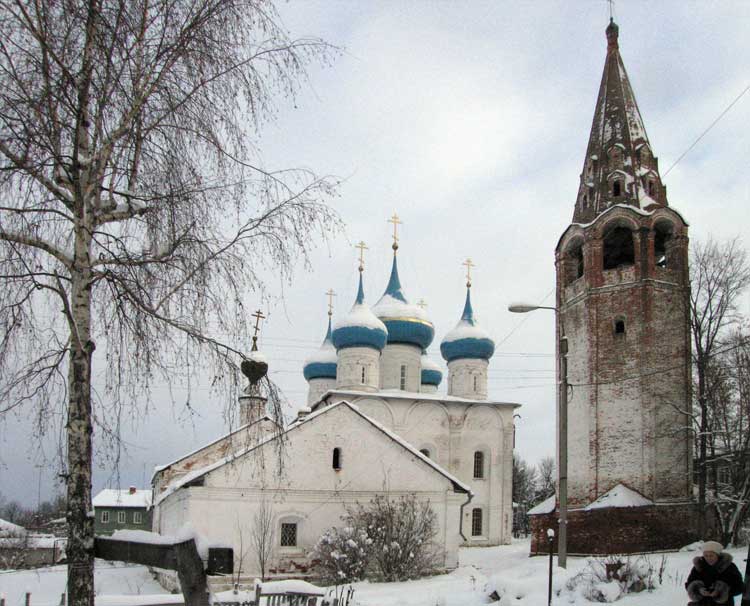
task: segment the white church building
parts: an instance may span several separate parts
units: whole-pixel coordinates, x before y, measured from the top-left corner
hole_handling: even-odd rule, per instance
[[[177,460],[156,469],[153,479],[154,499],[153,531],[173,535],[187,524],[212,543],[233,547],[236,570],[241,564],[243,577],[259,574],[258,562],[249,546],[254,521],[260,509],[272,511],[273,547],[268,568],[272,577],[305,574],[311,565],[309,554],[325,530],[340,525],[347,508],[384,494],[394,498],[412,494],[431,505],[439,524],[435,540],[441,559],[439,568],[450,569],[457,566],[459,545],[503,545],[511,541],[512,501],[513,414],[518,404],[488,400],[488,368],[495,346],[489,335],[477,324],[471,301],[471,281],[468,275],[465,307],[457,326],[443,337],[440,349],[448,367],[447,396],[437,392],[444,373],[425,353],[435,335],[434,327],[423,309],[408,302],[400,284],[396,254],[398,246],[395,236],[392,272],[384,294],[372,309],[365,303],[362,260],[356,299],[351,311],[332,326],[330,309],[327,334],[321,348],[304,363],[303,373],[309,385],[308,399],[293,422],[281,429],[266,413],[264,400],[251,392],[240,398],[242,427]]]

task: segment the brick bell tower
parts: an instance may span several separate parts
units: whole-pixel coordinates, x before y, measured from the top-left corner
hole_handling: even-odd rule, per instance
[[[680,214],[668,206],[666,191],[618,47],[618,26],[611,20],[606,30],[607,54],[571,225],[561,235],[555,251],[558,319],[558,339],[567,338],[568,424],[568,553],[575,554],[636,552],[678,547],[695,540],[696,510],[692,501],[690,424],[686,415],[691,395],[687,224]],[[534,526],[554,526],[556,511],[538,517]]]

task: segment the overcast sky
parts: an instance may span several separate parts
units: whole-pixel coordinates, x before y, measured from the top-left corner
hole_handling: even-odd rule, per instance
[[[344,234],[315,253],[311,272],[300,268],[291,287],[271,282],[272,295],[284,298],[269,309],[260,340],[275,379],[296,409],[305,404],[306,386],[301,370],[303,361],[319,344],[325,332],[327,288],[336,290],[335,319],[348,310],[356,296],[356,252],[352,245],[362,239],[367,243],[365,287],[367,301],[373,305],[385,289],[391,259],[389,217],[395,210],[402,219],[399,259],[402,284],[412,303],[424,298],[437,334],[429,355],[440,364],[439,341],[459,320],[465,294],[462,262],[469,256],[475,263],[472,294],[475,311],[498,345],[488,373],[491,398],[521,403],[516,450],[531,463],[554,452],[554,318],[543,310],[523,316],[507,313],[508,303],[518,300],[554,305],[554,244],[570,222],[605,57],[608,10],[605,0],[451,2],[310,1],[282,4],[281,14],[292,36],[318,35],[344,50],[331,67],[311,69],[309,81],[294,105],[281,103],[277,122],[265,126],[261,143],[267,167],[303,166],[344,179],[334,204],[347,226]],[[620,27],[620,48],[671,203],[690,222],[690,239],[727,238],[747,233],[750,93],[743,97],[668,175],[666,171],[750,83],[750,1],[619,1],[614,15]],[[99,458],[93,489],[148,483],[152,469],[222,434],[224,402],[212,400],[205,384],[191,395],[192,415],[157,388],[149,416],[122,421],[125,446],[117,476],[109,459]],[[10,418],[0,425],[0,494],[35,505],[54,491],[54,472],[29,445],[26,419]],[[45,453],[54,450],[47,439]]]

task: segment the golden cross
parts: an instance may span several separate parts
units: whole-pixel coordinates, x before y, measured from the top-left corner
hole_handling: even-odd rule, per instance
[[[394,241],[392,246],[395,252],[398,248],[398,235],[397,231],[398,229],[398,225],[402,224],[397,214],[394,212],[393,216],[386,221],[393,224],[394,233],[393,234],[393,239]]]
[[[467,269],[467,275],[466,273],[467,281],[467,287],[471,287],[471,269],[472,267],[476,267],[473,263],[470,258],[467,258],[465,262],[461,265],[464,265]]]
[[[427,303],[423,300],[425,299],[420,299],[418,303],[417,304],[420,308],[424,309],[427,307]]]
[[[360,250],[359,263],[359,271],[362,272],[364,268],[364,251],[369,249],[362,240],[360,243],[354,246]]]
[[[614,10],[614,0],[606,0],[609,6],[609,12],[610,20],[614,19],[613,18]]]
[[[257,351],[257,341],[259,329],[260,320],[265,319],[265,317],[261,311],[262,310],[258,310],[250,316],[255,318],[254,334],[252,338],[252,351]]]
[[[329,289],[325,294],[327,295],[329,300],[328,303],[328,315],[332,317],[333,309],[333,297],[337,295],[336,294],[332,289]]]

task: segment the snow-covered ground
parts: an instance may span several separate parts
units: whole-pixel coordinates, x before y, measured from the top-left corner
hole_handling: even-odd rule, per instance
[[[399,583],[357,583],[355,597],[360,606],[476,606],[489,604],[488,595],[495,590],[502,597],[497,606],[540,606],[547,603],[548,557],[528,558],[529,540],[519,540],[508,546],[485,548],[463,548],[460,557],[461,566],[452,573],[415,581]],[[144,567],[96,560],[96,606],[137,606],[150,603],[180,603],[181,596],[166,595]],[[65,584],[65,567],[58,566],[34,571],[0,572],[0,595],[5,595],[7,606],[23,605],[25,592],[32,592],[32,606],[57,606]],[[625,595],[618,601],[625,606],[658,606],[687,603],[683,585],[693,559],[699,551],[665,553],[667,560],[662,585],[653,591]],[[567,571],[554,567],[553,605],[592,605],[578,592],[565,589],[566,581],[587,567],[587,558],[569,558]],[[728,550],[743,573],[746,548]],[[648,556],[651,562],[658,566],[661,554]]]

